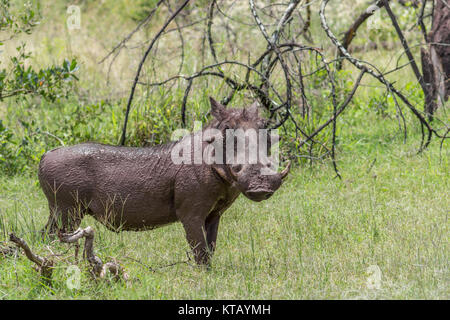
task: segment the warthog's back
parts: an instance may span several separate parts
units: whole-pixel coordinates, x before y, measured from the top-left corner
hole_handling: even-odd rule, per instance
[[[123,224],[124,229],[133,229],[139,225],[141,229],[171,222],[176,220],[173,204],[173,185],[177,169],[170,159],[170,151],[173,144],[147,148],[118,147],[93,143],[87,143],[68,147],[61,147],[48,152],[42,157],[39,168],[39,178],[42,188],[52,206],[54,201],[58,205],[74,206],[75,202],[84,208],[96,218],[112,217],[112,225]]]

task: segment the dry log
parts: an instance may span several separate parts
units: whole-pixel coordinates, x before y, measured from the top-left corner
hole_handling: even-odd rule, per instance
[[[28,245],[25,240],[14,235],[14,233],[10,233],[9,237],[11,241],[15,243],[19,247],[23,249],[27,258],[31,261],[35,263],[37,267],[36,269],[40,274],[42,278],[47,284],[51,284],[51,280],[53,268],[53,261],[49,259],[40,256],[33,253]]]

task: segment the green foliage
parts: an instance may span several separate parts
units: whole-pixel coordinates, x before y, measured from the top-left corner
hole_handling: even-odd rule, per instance
[[[73,80],[78,79],[74,74],[78,69],[77,61],[73,58],[72,61],[64,60],[61,66],[53,66],[37,70],[31,66],[26,66],[31,55],[26,49],[26,45],[23,43],[16,48],[17,54],[9,58],[10,64],[0,69],[0,101],[9,97],[19,96],[29,94],[35,94],[47,99],[54,100],[62,95],[67,95],[67,91],[71,89],[69,84]],[[6,41],[10,40],[20,33],[30,34],[38,22],[35,18],[35,13],[34,9],[30,3],[25,4],[21,10],[15,11],[11,11],[10,0],[1,0],[0,5],[0,10],[2,14],[2,18],[0,22],[0,30],[9,37]],[[0,45],[0,50],[4,43],[5,39]]]
[[[135,131],[132,137],[134,144],[141,145],[155,145],[169,142],[172,132],[181,127],[181,123],[178,106],[169,98],[163,103],[152,103],[152,106],[147,109],[143,116],[138,118],[134,125],[135,127]]]
[[[10,166],[13,166],[17,157],[17,151],[12,148],[17,144],[13,139],[13,135],[12,131],[8,128],[4,126],[3,122],[0,118],[0,163],[2,166],[2,172],[9,174],[17,172]]]
[[[72,61],[64,60],[62,66],[52,66],[48,68],[36,70],[30,66],[26,67],[25,64],[27,59],[30,58],[30,54],[25,51],[25,43],[21,46],[17,47],[17,51],[18,55],[10,58],[12,67],[10,70],[4,69],[0,69],[0,101],[6,98],[16,96],[30,94],[39,95],[46,99],[53,100],[62,96],[67,96],[68,91],[72,90],[68,84],[72,79],[78,79],[74,74],[78,69],[77,61],[73,58]]]
[[[39,24],[36,18],[36,13],[33,7],[30,2],[25,3],[22,8],[22,9],[15,12],[11,6],[10,0],[0,0],[0,15],[2,19],[0,21],[0,32],[8,31],[10,34],[10,38],[14,37],[14,36],[23,32],[29,35],[35,26]]]
[[[132,12],[130,14],[131,18],[136,21],[140,21],[149,15],[149,14],[156,6],[159,0],[140,0],[136,1],[136,9]]]
[[[24,174],[32,168],[38,163],[42,154],[45,150],[45,143],[41,140],[39,136],[41,132],[39,129],[33,131],[32,127],[36,125],[33,119],[31,123],[24,121],[19,121],[20,126],[23,128],[24,134],[19,136],[9,128],[5,126],[2,120],[0,120],[0,171],[7,175]]]
[[[102,101],[91,104],[83,104],[76,98],[72,96],[67,100],[58,99],[53,102],[43,99],[39,101],[35,99],[23,99],[10,102],[7,108],[8,118],[1,122],[0,131],[0,171],[8,175],[21,174],[35,174],[38,164],[43,153],[55,147],[74,144],[89,141],[93,141],[116,144],[120,125],[117,119],[121,109],[119,104],[112,105]]]

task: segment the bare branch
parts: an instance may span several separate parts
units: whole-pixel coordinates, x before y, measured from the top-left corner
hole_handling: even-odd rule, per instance
[[[331,31],[327,23],[325,16],[325,9],[327,4],[330,0],[323,0],[321,4],[319,15],[321,20],[322,27],[325,31],[327,35],[333,43],[340,51],[344,57],[360,70],[364,70],[383,84],[391,91],[397,95],[407,106],[413,113],[417,117],[421,124],[427,128],[428,132],[428,136],[426,142],[424,142],[424,135],[422,138],[421,144],[418,152],[422,151],[429,145],[433,133],[438,134],[430,125],[425,119],[419,111],[412,105],[404,95],[393,86],[390,82],[386,80],[384,76],[379,71],[378,73],[368,67],[363,65],[360,61],[351,56]]]
[[[96,278],[104,278],[109,270],[113,276],[116,281],[123,277],[124,280],[128,280],[128,275],[124,272],[122,267],[116,262],[110,262],[103,264],[101,259],[95,255],[93,243],[94,241],[94,230],[89,226],[84,229],[79,229],[72,233],[68,233],[64,234],[62,233],[58,234],[60,241],[66,243],[77,243],[80,238],[85,238],[84,252],[89,263],[91,267],[91,274]]]
[[[99,61],[99,64],[103,63],[106,59],[108,59],[111,55],[117,51],[119,51],[124,47],[125,43],[129,41],[136,32],[149,23],[154,14],[159,7],[164,1],[165,0],[159,0],[154,9],[148,14],[148,16],[141,21],[136,28],[117,44],[106,56]]]
[[[131,90],[129,98],[127,104],[124,123],[123,127],[122,134],[119,145],[124,145],[126,137],[126,131],[128,119],[129,114],[137,82],[138,82],[141,71],[144,63],[154,44],[170,23],[181,11],[189,2],[191,0],[185,0],[183,4],[177,9],[165,23],[155,36],[151,42],[139,64],[138,68]]]

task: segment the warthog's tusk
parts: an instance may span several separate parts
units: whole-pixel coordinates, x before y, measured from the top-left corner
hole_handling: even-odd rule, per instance
[[[233,170],[232,168],[229,168],[230,175],[231,175],[233,180],[236,181],[238,180],[238,178],[236,174]]]
[[[284,179],[288,174],[290,170],[291,162],[290,160],[288,163],[288,164],[284,170],[280,173],[281,179]]]

